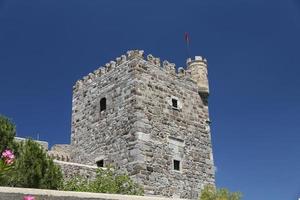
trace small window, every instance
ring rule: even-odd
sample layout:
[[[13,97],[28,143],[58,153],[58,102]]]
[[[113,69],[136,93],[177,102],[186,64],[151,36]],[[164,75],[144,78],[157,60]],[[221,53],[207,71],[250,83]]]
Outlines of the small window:
[[[97,167],[102,168],[100,167],[104,167],[104,160],[100,160],[96,162],[97,166]]]
[[[172,107],[174,108],[178,108],[178,100],[173,98],[172,99]]]
[[[100,112],[106,110],[106,98],[102,98],[100,101]]]
[[[177,171],[180,171],[180,161],[178,160],[173,160],[173,169]]]

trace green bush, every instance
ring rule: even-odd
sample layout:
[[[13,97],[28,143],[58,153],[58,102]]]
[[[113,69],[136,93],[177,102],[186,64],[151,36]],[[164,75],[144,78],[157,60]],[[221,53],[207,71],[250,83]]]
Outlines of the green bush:
[[[14,124],[11,120],[4,116],[0,115],[0,152],[3,152],[3,150],[8,149],[12,150],[14,154],[16,159],[14,161],[13,166],[9,166],[11,170],[1,170],[5,172],[2,172],[0,178],[0,185],[5,186],[30,187],[31,188],[56,189],[61,185],[62,181],[62,174],[59,168],[54,164],[52,159],[48,157],[48,156],[44,149],[37,143],[31,140],[27,140],[23,142],[17,143],[15,142],[14,138],[16,134],[16,128]]]
[[[213,186],[209,185],[205,187],[201,192],[200,200],[241,200],[241,193],[237,192],[231,192],[226,189],[222,188],[221,189],[217,189]]]
[[[144,195],[144,189],[136,183],[126,174],[118,174],[111,166],[106,169],[99,169],[95,179],[90,181],[80,176],[74,177],[67,181],[65,181],[60,190],[71,191],[91,192],[100,193],[123,194],[134,195]]]
[[[59,189],[59,190],[70,191],[85,192],[89,192],[90,190],[88,188],[88,183],[89,183],[87,179],[82,177],[83,176],[76,175],[78,176],[73,176],[73,177],[65,181],[64,182]]]
[[[31,140],[27,140],[20,143],[19,148],[19,157],[17,157],[14,168],[11,173],[11,175],[7,183],[8,186],[32,188],[51,189],[55,189],[59,188],[62,183],[63,177],[60,168],[53,163],[53,161],[47,154],[40,144]]]

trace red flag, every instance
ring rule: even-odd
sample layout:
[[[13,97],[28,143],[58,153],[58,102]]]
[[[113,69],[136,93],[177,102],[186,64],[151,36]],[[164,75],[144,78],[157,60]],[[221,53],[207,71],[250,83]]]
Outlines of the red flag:
[[[185,32],[184,37],[187,44],[190,42],[190,38],[188,32]]]

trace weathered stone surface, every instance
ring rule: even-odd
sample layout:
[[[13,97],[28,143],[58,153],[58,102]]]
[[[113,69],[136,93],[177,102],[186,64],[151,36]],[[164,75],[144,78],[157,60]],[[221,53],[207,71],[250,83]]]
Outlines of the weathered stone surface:
[[[115,62],[111,62],[80,80],[73,86],[72,130],[70,155],[72,161],[88,165],[94,165],[98,160],[103,159],[105,165],[112,164],[118,169],[127,172],[140,183],[145,186],[146,195],[158,195],[196,199],[201,188],[206,184],[214,184],[214,168],[212,152],[207,101],[208,94],[207,61],[197,56],[195,60],[188,59],[186,72],[182,67],[176,74],[175,65],[166,61],[160,64],[160,59],[148,54],[147,61],[143,57],[143,51],[128,51],[127,56],[120,56]],[[100,112],[100,102],[101,98],[106,98],[106,109]],[[179,161],[179,170],[174,169],[175,161]]]
[[[22,200],[25,195],[30,195],[35,197],[36,199],[41,200],[172,200],[167,198],[157,197],[132,196],[128,195],[108,194],[98,193],[76,192],[70,192],[51,190],[34,189],[24,188],[1,187],[0,188],[0,200]],[[185,200],[183,199],[171,199],[173,200]]]
[[[75,176],[79,176],[91,179],[95,178],[97,169],[99,169],[95,166],[93,166],[76,163],[60,161],[61,160],[54,160],[54,163],[58,165],[61,169],[63,173],[65,179],[68,179]]]
[[[71,145],[65,144],[55,144],[57,145],[53,145],[50,151],[48,151],[48,155],[54,159],[63,161],[67,161],[67,162],[71,160],[70,155],[71,149],[72,149]]]

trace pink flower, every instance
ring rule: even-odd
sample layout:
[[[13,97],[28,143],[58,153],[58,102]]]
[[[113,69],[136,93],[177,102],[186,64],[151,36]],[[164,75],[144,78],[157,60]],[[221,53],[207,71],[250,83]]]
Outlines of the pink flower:
[[[24,200],[35,200],[35,197],[30,195],[26,195],[28,196],[24,196],[23,199]]]
[[[2,156],[3,158],[14,159],[15,156],[14,155],[12,151],[8,149],[4,151],[3,150]]]
[[[1,157],[5,160],[4,161],[7,165],[11,165],[14,161],[15,157],[12,151],[8,149],[4,151],[3,152]]]

